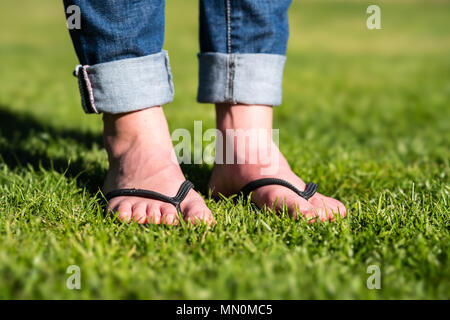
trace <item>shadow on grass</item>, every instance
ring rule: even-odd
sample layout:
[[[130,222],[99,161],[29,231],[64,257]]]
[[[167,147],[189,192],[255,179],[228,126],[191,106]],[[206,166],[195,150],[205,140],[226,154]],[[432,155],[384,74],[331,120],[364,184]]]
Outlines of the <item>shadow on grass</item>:
[[[103,182],[103,179],[106,172],[100,162],[86,160],[79,156],[75,160],[68,157],[60,156],[49,156],[44,148],[39,149],[27,147],[27,144],[33,136],[38,136],[44,134],[68,141],[65,143],[75,143],[82,148],[89,150],[102,145],[102,138],[100,134],[88,132],[83,132],[72,129],[57,128],[45,123],[30,115],[20,112],[15,112],[0,104],[0,161],[3,161],[9,168],[14,169],[26,168],[30,166],[37,170],[41,167],[47,170],[63,173],[70,178],[76,178],[79,186],[86,189],[92,194],[96,194]],[[202,194],[207,195],[207,185],[211,169],[206,165],[181,165],[186,177],[191,180]]]

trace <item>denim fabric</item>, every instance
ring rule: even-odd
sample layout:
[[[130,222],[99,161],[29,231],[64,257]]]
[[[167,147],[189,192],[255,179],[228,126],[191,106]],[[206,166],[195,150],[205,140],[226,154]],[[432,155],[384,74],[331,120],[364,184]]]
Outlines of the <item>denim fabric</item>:
[[[166,50],[162,52],[137,58],[131,58],[97,64],[93,66],[78,66],[76,70],[76,74],[79,80],[83,108],[86,113],[98,113],[102,112],[113,113],[121,113],[148,108],[154,106],[167,104],[173,100],[173,84],[169,64],[168,56]]]
[[[284,64],[286,59],[283,55],[259,53],[253,54],[249,53],[237,54],[211,53],[204,53],[199,55],[199,88],[197,98],[198,102],[213,103],[222,103],[226,102],[234,104],[238,103],[247,104],[259,104],[264,105],[277,106],[281,104],[281,87]]]
[[[288,25],[288,17],[287,15],[291,0],[200,0],[200,52],[239,53],[263,53],[284,55],[286,52],[287,42],[289,34]]]
[[[226,103],[261,104],[275,106],[281,104],[282,94],[282,78],[289,32],[287,15],[291,0],[200,0],[200,46],[201,52],[199,56],[199,84],[197,98],[198,102],[213,103]]]
[[[81,29],[70,31],[74,46],[81,64],[76,70],[84,110],[88,113],[115,113],[135,111],[152,106],[165,104],[173,100],[172,78],[166,52],[162,50],[164,38],[164,0],[64,0],[65,7],[76,4],[81,10]],[[200,0],[200,40],[198,101],[208,103],[233,103],[279,105],[281,101],[281,86],[288,36],[288,24],[287,13],[291,0]]]
[[[65,8],[75,4],[81,9],[81,29],[69,30],[81,65],[91,65],[124,59],[140,57],[161,52],[163,46],[165,21],[165,0],[158,0],[64,0]]]

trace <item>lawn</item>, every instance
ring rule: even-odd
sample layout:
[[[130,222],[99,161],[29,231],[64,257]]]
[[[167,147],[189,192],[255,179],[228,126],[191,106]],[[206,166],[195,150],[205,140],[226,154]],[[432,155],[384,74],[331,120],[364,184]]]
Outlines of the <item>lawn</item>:
[[[290,14],[291,32],[284,83],[283,104],[275,112],[275,127],[280,128],[280,146],[294,170],[305,180],[318,183],[320,192],[339,198],[349,209],[347,218],[334,223],[312,225],[257,209],[241,201],[234,203],[232,199],[210,200],[207,188],[211,165],[183,165],[187,178],[193,181],[215,214],[218,226],[211,228],[125,225],[104,216],[104,205],[97,196],[108,163],[101,141],[101,116],[85,116],[81,109],[75,80],[71,73],[77,61],[66,29],[62,5],[59,0],[0,1],[0,239],[0,299],[106,299],[123,298],[170,299],[179,298],[202,299],[406,299],[450,299],[449,165],[450,151],[450,3],[446,1],[377,1],[381,8],[382,30],[367,30],[366,1],[294,1]],[[168,0],[166,47],[170,54],[176,93],[175,101],[165,107],[171,130],[182,128],[192,129],[195,120],[203,120],[203,130],[214,127],[214,107],[195,103],[197,80],[197,1]],[[66,287],[67,267],[77,264],[81,271],[81,290],[70,290]],[[368,289],[370,265],[381,268],[381,289]]]

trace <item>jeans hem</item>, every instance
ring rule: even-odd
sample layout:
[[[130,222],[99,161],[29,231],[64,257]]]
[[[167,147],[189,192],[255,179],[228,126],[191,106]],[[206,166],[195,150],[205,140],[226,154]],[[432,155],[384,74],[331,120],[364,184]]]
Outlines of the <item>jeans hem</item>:
[[[78,81],[83,110],[87,113],[122,113],[140,110],[150,107],[170,103],[173,99],[174,89],[167,50],[158,53],[136,58],[132,58],[97,64],[92,66],[77,66],[75,71]]]
[[[199,83],[197,97],[197,101],[201,103],[227,103],[258,104],[274,106],[280,105],[282,100],[282,81],[284,66],[286,58],[284,55],[259,53],[241,53],[229,54],[213,52],[207,52],[198,54],[199,60]]]

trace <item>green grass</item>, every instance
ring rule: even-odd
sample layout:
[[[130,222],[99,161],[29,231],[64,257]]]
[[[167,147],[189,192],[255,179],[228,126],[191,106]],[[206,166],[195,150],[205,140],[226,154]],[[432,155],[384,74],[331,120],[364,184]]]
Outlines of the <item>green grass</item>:
[[[104,207],[96,195],[107,167],[106,153],[101,148],[101,121],[99,116],[85,116],[80,109],[76,83],[70,73],[77,62],[66,30],[62,6],[58,1],[9,1],[0,2],[0,212],[0,298],[102,298],[214,298],[270,298],[283,299],[326,298],[390,299],[395,298],[450,298],[449,234],[450,30],[450,4],[445,1],[378,1],[382,10],[382,30],[369,31],[365,26],[365,1],[295,1],[291,11],[291,32],[284,84],[284,103],[276,111],[275,124],[280,130],[280,146],[294,170],[304,179],[318,182],[321,192],[339,198],[349,209],[348,218],[333,224],[312,225],[257,210],[253,207],[227,199],[216,202],[208,198],[206,186],[211,167],[206,165],[184,166],[185,173],[204,195],[218,222],[214,229],[179,227],[124,225],[103,216]],[[170,53],[176,88],[176,99],[165,108],[171,128],[193,128],[193,121],[201,119],[205,130],[214,126],[213,107],[195,103],[197,79],[197,1],[168,0],[166,47]],[[67,267],[73,264],[81,267],[82,290],[66,289]],[[366,268],[371,265],[381,266],[381,290],[368,290]]]

